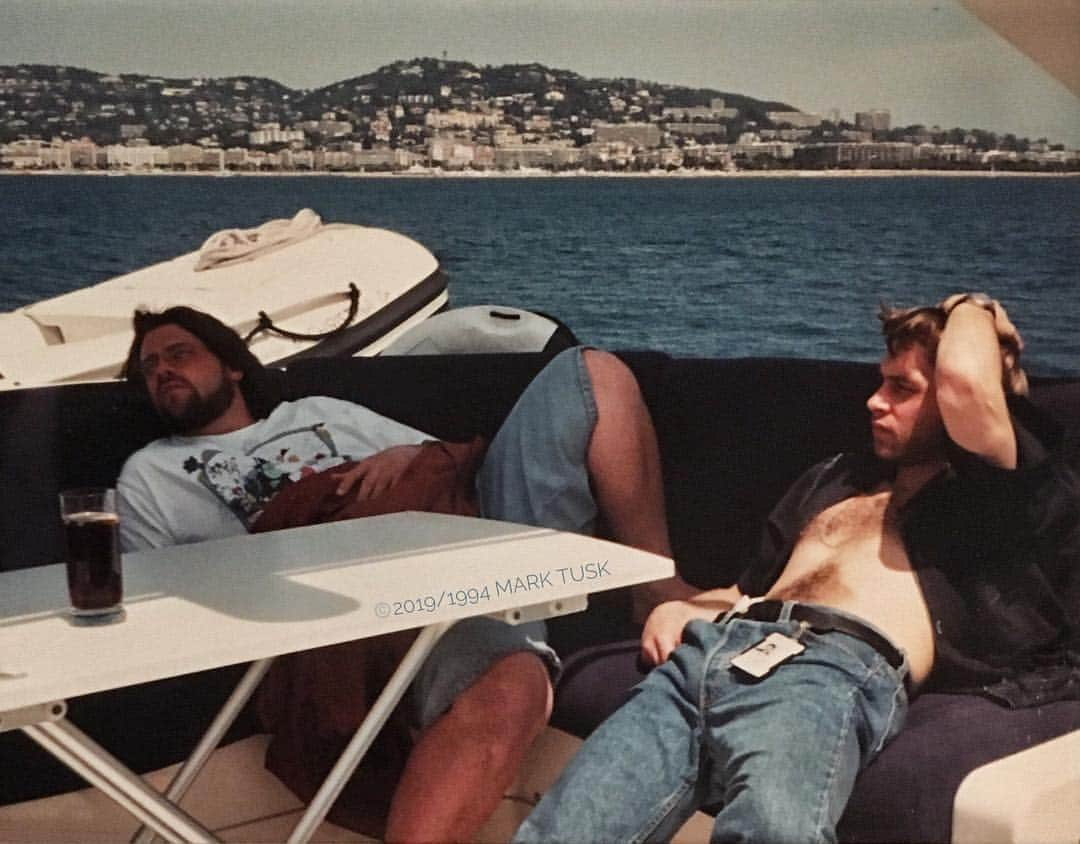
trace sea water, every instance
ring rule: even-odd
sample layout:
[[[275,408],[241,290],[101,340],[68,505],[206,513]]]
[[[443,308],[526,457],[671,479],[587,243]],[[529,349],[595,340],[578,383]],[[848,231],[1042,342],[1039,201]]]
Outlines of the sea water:
[[[1026,338],[1028,367],[1035,374],[1080,374],[1080,179],[1023,177],[559,178],[426,178],[123,176],[0,176],[0,197],[6,218],[0,238],[0,310],[12,309],[191,251],[218,229],[253,226],[310,207],[326,220],[392,228],[417,239],[435,253],[449,277],[452,306],[489,303],[541,311],[562,319],[582,341],[610,348],[652,348],[683,356],[789,356],[876,361],[882,349],[875,315],[879,302],[907,305],[931,303],[954,291],[985,290],[1003,301]]]

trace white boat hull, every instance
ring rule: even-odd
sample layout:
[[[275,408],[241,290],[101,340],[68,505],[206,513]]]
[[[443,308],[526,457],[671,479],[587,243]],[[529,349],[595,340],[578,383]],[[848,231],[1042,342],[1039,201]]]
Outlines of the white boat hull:
[[[200,256],[198,251],[7,313],[0,314],[0,389],[68,382],[117,378],[132,338],[131,317],[136,309],[160,310],[175,305],[187,305],[213,314],[245,336],[259,325],[262,313],[278,328],[301,335],[330,335],[320,339],[291,339],[267,330],[254,335],[249,347],[265,364],[309,354],[374,355],[410,328],[446,306],[446,281],[433,254],[415,241],[391,231],[348,224],[326,224],[302,239],[206,270],[195,270]],[[355,314],[350,321],[350,284],[359,290]]]

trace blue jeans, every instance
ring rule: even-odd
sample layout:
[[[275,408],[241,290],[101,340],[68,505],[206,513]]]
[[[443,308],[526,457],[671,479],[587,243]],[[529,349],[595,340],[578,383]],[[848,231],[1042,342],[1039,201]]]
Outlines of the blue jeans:
[[[856,775],[900,729],[906,713],[905,664],[899,672],[869,645],[847,634],[805,632],[800,639],[807,649],[757,681],[730,666],[730,660],[774,631],[794,636],[800,625],[792,621],[758,622],[735,617],[724,625],[692,620],[683,631],[683,644],[633,691],[630,700],[596,730],[518,831],[514,842],[636,842],[669,840],[697,808],[719,807],[711,842],[757,841],[772,844],[835,841],[835,827],[850,796]]]

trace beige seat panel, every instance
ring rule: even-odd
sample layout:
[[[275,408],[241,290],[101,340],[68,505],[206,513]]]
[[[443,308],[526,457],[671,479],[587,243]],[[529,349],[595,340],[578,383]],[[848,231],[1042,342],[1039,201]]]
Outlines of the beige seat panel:
[[[263,764],[269,736],[257,735],[223,747],[215,752],[180,805],[226,841],[284,841],[302,814],[303,805]],[[128,841],[134,835],[139,822],[95,787],[79,791],[0,807],[0,841],[6,843],[60,844]],[[325,822],[312,839],[317,842],[364,842],[370,839]],[[164,790],[179,766],[175,765],[146,775],[145,779],[159,790]]]

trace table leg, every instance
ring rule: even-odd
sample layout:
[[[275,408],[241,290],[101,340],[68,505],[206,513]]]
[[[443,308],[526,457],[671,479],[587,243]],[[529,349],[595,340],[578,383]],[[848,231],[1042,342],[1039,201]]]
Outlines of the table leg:
[[[68,720],[62,719],[23,727],[24,732],[66,765],[171,842],[214,842],[219,841],[212,833],[148,785]]]
[[[252,663],[208,728],[191,754],[174,777],[165,793],[166,800],[178,806],[189,788],[246,704],[273,663],[273,658],[265,658]],[[147,826],[142,826],[132,839],[132,844],[149,844],[154,838],[154,832]]]
[[[381,729],[415,677],[423,663],[441,637],[454,622],[442,622],[423,628],[337,762],[312,800],[288,840],[288,844],[306,844],[321,823]]]

